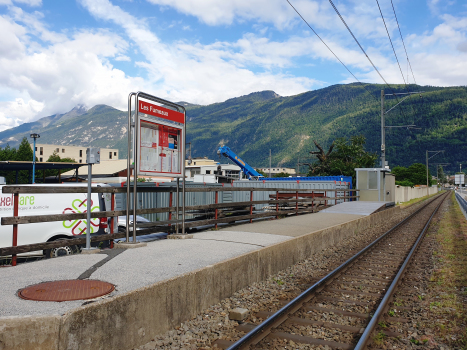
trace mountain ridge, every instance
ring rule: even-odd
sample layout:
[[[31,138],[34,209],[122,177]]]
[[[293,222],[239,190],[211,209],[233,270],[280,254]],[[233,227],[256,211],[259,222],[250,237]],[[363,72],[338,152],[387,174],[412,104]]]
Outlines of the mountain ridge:
[[[326,148],[337,138],[363,134],[367,140],[367,151],[380,153],[380,117],[381,113],[380,96],[383,85],[365,84],[352,83],[335,85],[291,96],[281,96],[270,90],[256,92],[205,106],[182,102],[187,111],[187,142],[192,142],[192,156],[206,156],[214,159],[219,145],[227,145],[252,166],[259,167],[268,165],[269,148],[273,151],[273,166],[296,166],[297,162],[310,162],[309,152],[316,149],[312,140],[316,141]],[[416,124],[421,130],[388,129],[386,138],[387,156],[390,166],[401,165],[407,166],[415,162],[424,163],[425,150],[446,148],[450,150],[440,162],[450,162],[454,168],[467,152],[467,90],[466,86],[452,87],[441,87],[408,85],[410,91],[424,90],[423,98],[410,98],[386,116],[386,124],[390,126]],[[78,106],[66,113],[42,118],[36,122],[28,123],[0,132],[0,146],[16,146],[23,136],[29,136],[30,131],[42,134],[39,141],[43,143],[118,148],[122,157],[126,157],[127,133],[127,113],[105,105],[97,105],[89,109]],[[385,103],[386,112],[398,102],[387,97]],[[407,91],[404,85],[392,85],[393,92],[400,93]]]

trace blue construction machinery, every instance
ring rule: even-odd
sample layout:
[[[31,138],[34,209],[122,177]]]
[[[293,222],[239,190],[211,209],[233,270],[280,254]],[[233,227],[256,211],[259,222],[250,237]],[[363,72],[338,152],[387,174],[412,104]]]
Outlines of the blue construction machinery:
[[[352,188],[352,177],[340,175],[341,176],[326,176],[304,177],[296,177],[274,178],[269,178],[265,177],[259,173],[245,162],[237,155],[227,146],[223,146],[218,148],[217,154],[222,155],[230,159],[241,168],[242,172],[247,176],[249,180],[256,180],[260,179],[264,181],[286,181],[293,182],[291,181],[312,182],[325,182],[329,181],[340,182],[348,183],[351,190]]]
[[[242,172],[251,180],[252,178],[256,179],[261,178],[263,178],[263,176],[245,162],[237,155],[227,146],[223,146],[218,149],[217,153],[218,155],[222,155],[230,159],[241,168]]]

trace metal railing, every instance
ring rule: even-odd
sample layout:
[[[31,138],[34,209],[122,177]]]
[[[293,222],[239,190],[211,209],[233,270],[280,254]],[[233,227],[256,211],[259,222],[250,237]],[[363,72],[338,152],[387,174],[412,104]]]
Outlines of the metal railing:
[[[324,190],[308,189],[298,189],[239,187],[226,186],[222,187],[204,187],[187,188],[186,192],[214,192],[214,203],[201,205],[186,206],[185,210],[195,216],[184,224],[188,228],[212,225],[217,228],[218,224],[231,223],[242,221],[251,222],[255,219],[276,218],[286,215],[295,214],[312,213],[328,207],[328,201],[358,199],[356,189],[328,189]],[[0,256],[12,256],[12,265],[16,265],[18,254],[47,249],[63,247],[63,240],[37,243],[18,246],[18,226],[24,224],[59,221],[86,219],[87,213],[57,214],[26,216],[18,216],[19,194],[30,194],[87,193],[87,187],[41,186],[18,186],[4,186],[1,192],[13,194],[13,216],[1,218],[1,225],[12,225],[12,246],[0,248]],[[140,229],[136,231],[136,236],[144,235],[156,232],[178,233],[178,225],[183,222],[178,218],[174,218],[172,214],[178,212],[177,206],[173,206],[173,195],[176,189],[159,187],[142,187],[137,189],[138,192],[169,192],[169,207],[136,209],[136,214],[169,213],[169,220],[137,224]],[[127,187],[92,187],[91,193],[111,193],[111,211],[91,212],[91,218],[106,218],[127,215],[127,210],[114,210],[115,197],[116,193],[126,193]],[[250,201],[219,203],[219,193],[224,191],[235,192],[249,192]],[[98,242],[124,238],[126,233],[114,233],[114,220],[110,220],[110,233],[91,237],[91,242]],[[261,200],[253,200],[253,193],[258,191],[276,192],[274,196]],[[66,241],[67,245],[82,245],[87,241],[84,234],[81,238],[71,238]],[[255,205],[267,203],[269,209],[255,210]],[[335,194],[328,198],[328,193]]]
[[[455,196],[464,215],[467,219],[467,201],[463,198],[465,197],[461,196],[458,192],[455,192]]]

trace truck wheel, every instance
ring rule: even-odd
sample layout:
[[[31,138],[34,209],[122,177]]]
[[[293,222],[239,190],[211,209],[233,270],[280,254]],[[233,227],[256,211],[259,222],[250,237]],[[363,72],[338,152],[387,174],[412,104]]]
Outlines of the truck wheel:
[[[52,258],[61,256],[65,256],[75,254],[80,252],[79,246],[73,245],[68,246],[64,245],[65,246],[55,248],[47,249],[44,252],[46,258]],[[60,238],[62,239],[57,239],[65,241],[67,239]]]

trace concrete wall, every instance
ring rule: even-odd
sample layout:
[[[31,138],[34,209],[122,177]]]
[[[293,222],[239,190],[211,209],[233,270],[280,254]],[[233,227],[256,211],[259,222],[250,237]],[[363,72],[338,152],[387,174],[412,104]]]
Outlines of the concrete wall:
[[[419,198],[427,195],[427,188],[425,187],[414,187],[396,186],[395,191],[395,202],[397,203],[401,203],[406,202],[412,199]],[[435,186],[429,188],[429,196],[438,192],[438,188]]]
[[[62,316],[0,318],[0,349],[70,350],[99,349],[117,350],[134,348],[146,343],[175,326],[192,318],[204,310],[252,283],[264,280],[270,276],[317,253],[328,247],[336,244],[343,239],[357,234],[367,228],[401,215],[400,207],[393,208],[346,223],[298,237],[252,252],[164,281],[121,295],[101,300],[73,310]]]

